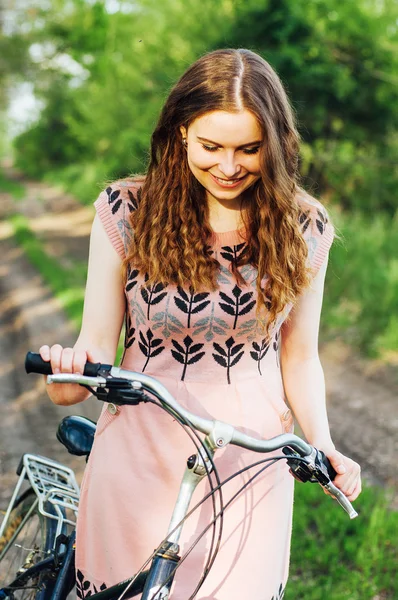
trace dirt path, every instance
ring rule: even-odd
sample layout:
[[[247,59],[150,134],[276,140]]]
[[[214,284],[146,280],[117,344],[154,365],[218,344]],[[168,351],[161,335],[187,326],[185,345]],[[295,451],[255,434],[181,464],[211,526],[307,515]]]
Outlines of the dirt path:
[[[0,509],[4,507],[15,481],[15,470],[22,452],[34,452],[60,460],[77,469],[80,476],[84,467],[84,460],[71,457],[56,439],[55,434],[59,421],[68,414],[82,414],[96,420],[100,409],[95,398],[83,404],[69,408],[55,406],[49,400],[45,390],[44,378],[32,375],[28,377],[23,370],[23,361],[27,350],[37,350],[44,343],[52,344],[61,341],[66,345],[73,345],[76,334],[69,324],[60,306],[37,272],[26,259],[22,251],[11,238],[11,230],[4,218],[16,210],[29,217],[32,229],[42,238],[48,250],[66,264],[71,256],[85,260],[87,256],[88,242],[92,211],[81,207],[55,190],[34,182],[26,184],[27,197],[16,204],[8,194],[0,193],[0,365]]]
[[[1,361],[0,380],[1,384],[0,405],[0,509],[8,496],[14,481],[14,472],[21,452],[30,451],[58,458],[82,472],[82,460],[72,459],[55,439],[55,430],[60,419],[68,413],[79,413],[95,418],[99,410],[95,400],[68,409],[52,405],[45,394],[43,378],[26,377],[22,367],[22,360],[27,350],[38,349],[43,342],[73,344],[75,336],[61,309],[38,274],[27,261],[13,239],[5,221],[0,226],[1,277],[0,282],[0,352]],[[374,483],[388,484],[398,490],[396,459],[398,448],[398,379],[394,370],[358,358],[347,348],[338,344],[328,344],[320,349],[327,385],[330,421],[333,435],[337,447],[359,461],[367,478]],[[23,180],[26,190],[26,198],[16,204],[8,194],[0,194],[0,218],[17,210],[29,218],[30,226],[44,244],[46,251],[68,267],[71,259],[87,260],[88,238],[93,212],[92,208],[81,207],[74,199],[45,184]],[[9,170],[8,175],[18,179],[18,175]]]

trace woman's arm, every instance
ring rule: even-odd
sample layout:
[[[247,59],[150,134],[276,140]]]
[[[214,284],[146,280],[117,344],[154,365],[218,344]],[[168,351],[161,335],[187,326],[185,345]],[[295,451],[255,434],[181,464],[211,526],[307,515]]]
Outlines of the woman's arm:
[[[285,392],[290,405],[309,443],[316,445],[316,443],[323,446],[332,445],[326,409],[324,373],[320,361],[318,351],[318,338],[325,277],[327,266],[326,259],[313,281],[312,285],[301,297],[291,312],[289,319],[282,325],[281,334],[281,362],[282,374]]]
[[[284,388],[289,403],[309,443],[324,451],[330,460],[338,475],[335,480],[336,485],[348,496],[350,500],[354,500],[360,492],[360,469],[358,464],[336,451],[331,437],[326,409],[325,386],[324,375],[318,352],[318,344],[319,328],[327,263],[326,258],[314,279],[310,288],[300,297],[292,311],[290,317],[282,326],[281,365]]]
[[[51,361],[53,372],[83,372],[85,362],[89,360],[93,362],[114,363],[116,352],[125,311],[125,300],[121,272],[121,260],[111,243],[97,214],[93,223],[90,239],[90,246],[88,270],[81,331],[73,348],[64,348],[58,344],[51,347],[45,345],[40,348],[40,353],[43,359]],[[52,401],[57,404],[68,405],[75,404],[88,398],[90,394],[86,389],[74,384],[52,384],[46,388]]]

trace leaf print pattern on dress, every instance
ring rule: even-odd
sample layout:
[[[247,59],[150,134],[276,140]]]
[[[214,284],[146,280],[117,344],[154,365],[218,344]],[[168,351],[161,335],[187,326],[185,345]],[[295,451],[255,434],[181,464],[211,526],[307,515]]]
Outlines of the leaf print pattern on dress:
[[[247,246],[245,242],[237,245],[232,246],[223,246],[221,249],[221,255],[224,259],[228,260],[236,265],[241,257],[247,252]]]
[[[137,269],[131,269],[130,265],[129,265],[127,270],[126,291],[127,292],[131,291],[134,288],[138,281],[137,279],[139,272]]]
[[[242,350],[245,344],[236,344],[232,336],[226,340],[225,345],[227,349],[226,351],[219,343],[213,342],[213,346],[216,353],[211,354],[218,364],[227,369],[227,381],[229,385],[231,383],[230,378],[230,369],[237,364],[244,354],[244,350]]]
[[[219,295],[224,302],[219,302],[219,306],[228,314],[235,317],[233,327],[235,330],[236,328],[238,317],[247,314],[255,305],[257,301],[252,300],[253,292],[247,292],[242,295],[242,289],[237,285],[235,285],[232,291],[233,298],[220,290]]]
[[[277,365],[279,368],[279,336],[280,330],[276,331],[273,344],[273,349],[275,350],[276,354],[276,359]]]
[[[272,596],[271,600],[283,600],[284,596],[285,590],[283,587],[282,582],[279,587],[279,589],[276,595]]]
[[[310,216],[310,210],[306,210],[308,211],[304,211],[300,212],[299,218],[299,222],[302,228],[302,233],[306,233],[305,232],[310,224],[311,221]]]
[[[169,312],[169,305],[171,296],[168,294],[164,311],[157,312],[151,319],[154,323],[152,327],[153,330],[159,329],[162,327],[162,334],[167,340],[171,335],[173,333],[180,333],[183,331],[184,327],[179,319]]]
[[[130,213],[137,209],[138,208],[138,204],[136,199],[131,191],[132,190],[128,190],[129,201],[127,202],[128,208]],[[140,198],[141,196],[141,187],[137,192],[137,197]]]
[[[238,269],[240,270],[239,271],[242,276],[246,282],[247,284],[256,289],[257,284],[257,280],[258,270],[250,264],[247,264]]]
[[[200,343],[194,345],[192,339],[188,334],[183,341],[185,349],[181,344],[175,340],[171,340],[174,347],[171,351],[172,356],[180,363],[184,365],[183,372],[182,371],[181,381],[183,381],[185,377],[187,366],[195,363],[199,361],[205,354],[205,352],[200,350],[203,348],[204,344]]]
[[[161,283],[156,283],[151,286],[141,286],[141,295],[144,301],[147,305],[147,319],[150,320],[150,307],[159,303],[168,293],[163,291],[168,286]],[[147,282],[149,278],[148,274],[145,274],[145,282]]]
[[[265,338],[261,342],[261,347],[256,341],[252,342],[253,351],[250,351],[250,356],[257,362],[259,374],[262,376],[261,368],[260,364],[262,359],[264,358],[267,353],[270,346],[270,341]]]
[[[187,322],[187,328],[190,328],[191,324],[191,315],[200,312],[210,304],[210,300],[205,300],[211,293],[205,292],[194,293],[193,289],[190,285],[189,292],[189,296],[187,293],[182,287],[178,286],[178,295],[174,296],[174,301],[177,307],[184,313],[188,315]]]
[[[136,338],[134,336],[136,330],[135,329],[132,325],[131,318],[129,313],[127,310],[126,315],[125,340],[124,345],[125,349],[130,348],[134,342]]]
[[[165,348],[164,346],[161,346],[163,339],[159,338],[154,338],[154,335],[150,328],[147,330],[146,339],[141,331],[139,333],[140,340],[138,343],[141,350],[144,355],[147,359],[142,370],[144,372],[150,359],[160,354]]]
[[[210,315],[198,320],[194,325],[193,335],[197,335],[207,330],[204,337],[207,342],[212,341],[215,336],[215,334],[220,335],[225,335],[229,327],[227,323],[223,319],[214,316],[215,303],[212,301],[211,311]]]
[[[80,570],[76,570],[76,593],[77,597],[83,600],[90,597],[94,594],[96,594],[107,589],[106,583],[100,585],[99,589],[83,576],[85,575]]]
[[[320,217],[316,219],[316,224],[317,228],[322,236],[324,232],[328,221],[326,214],[321,212],[319,209],[317,209],[318,217]]]
[[[220,263],[219,270],[217,277],[217,283],[220,284],[229,284],[232,276],[231,272],[223,265],[221,264]]]
[[[108,196],[108,202],[111,207],[111,211],[113,215],[117,212],[122,204],[122,200],[120,197],[120,190],[117,190],[113,191],[111,186],[105,189],[107,190],[105,190]]]

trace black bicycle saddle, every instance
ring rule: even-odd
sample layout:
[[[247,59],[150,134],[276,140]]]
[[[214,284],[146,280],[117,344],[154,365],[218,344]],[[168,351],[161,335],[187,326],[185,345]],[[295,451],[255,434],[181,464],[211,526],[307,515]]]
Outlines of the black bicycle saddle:
[[[57,430],[57,438],[67,449],[69,453],[79,456],[88,456],[91,450],[93,444],[94,436],[96,429],[96,423],[90,419],[80,416],[75,415],[65,417],[60,423]]]

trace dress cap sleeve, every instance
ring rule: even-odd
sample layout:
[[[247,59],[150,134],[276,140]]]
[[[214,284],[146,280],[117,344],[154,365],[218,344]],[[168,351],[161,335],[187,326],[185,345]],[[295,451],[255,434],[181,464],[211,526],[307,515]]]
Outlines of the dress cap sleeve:
[[[334,236],[334,228],[330,220],[326,208],[317,200],[307,195],[304,197],[299,198],[300,211],[300,221],[304,238],[308,247],[308,263],[311,268],[314,275],[316,275],[327,256],[333,242]]]
[[[97,213],[112,244],[122,260],[126,257],[132,237],[132,231],[129,216],[137,207],[137,196],[142,183],[129,180],[124,180],[113,183],[100,193],[94,204]]]

